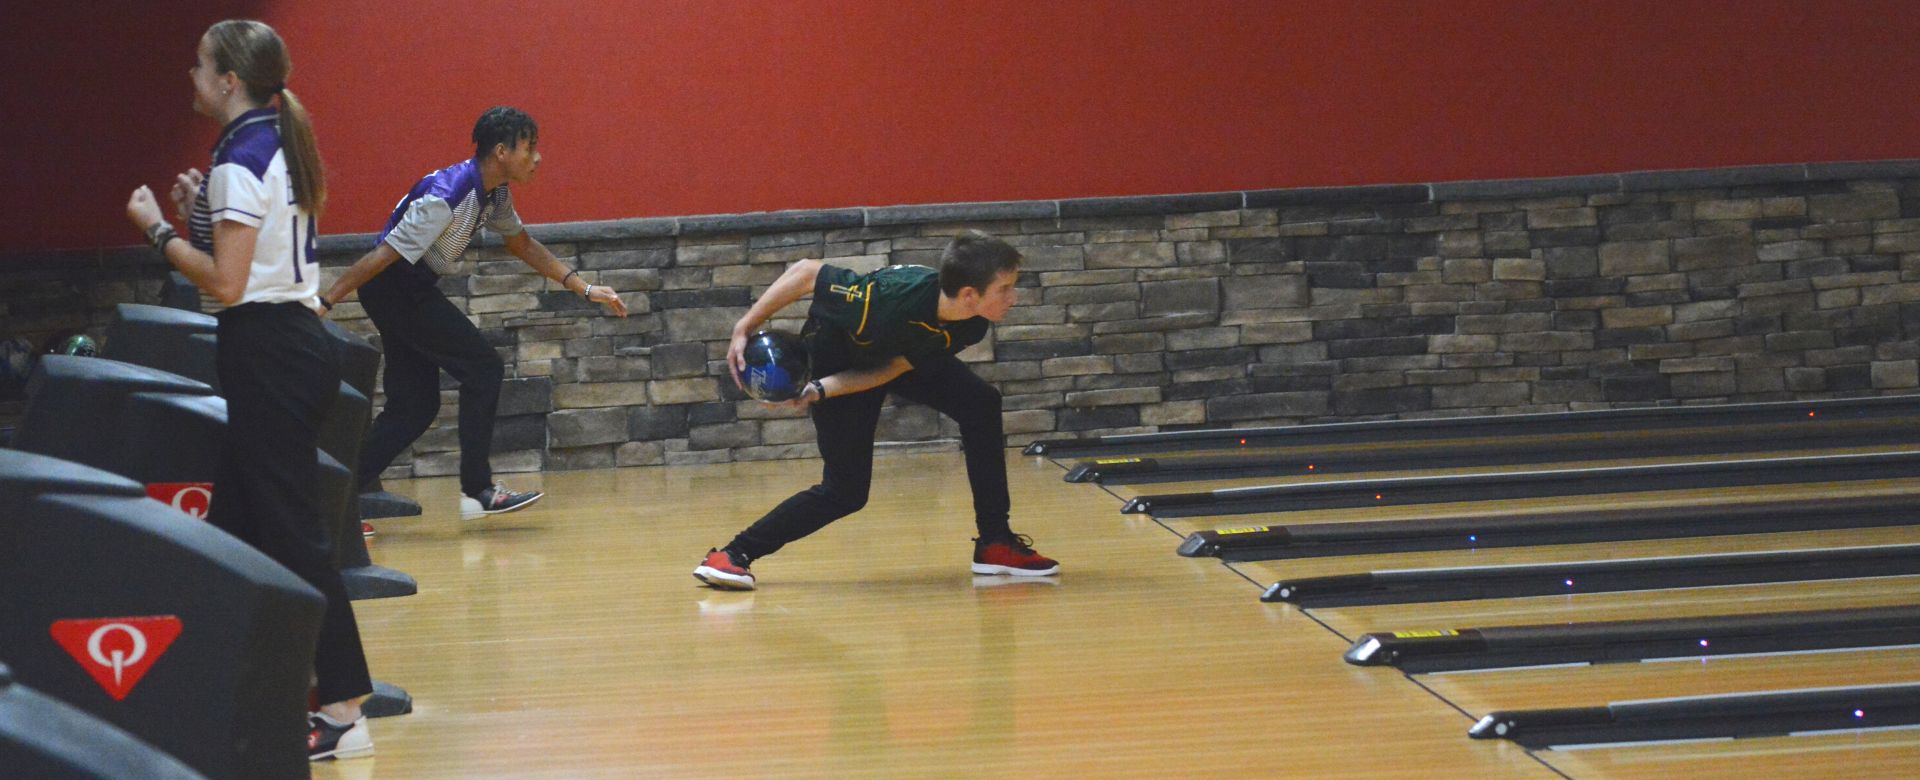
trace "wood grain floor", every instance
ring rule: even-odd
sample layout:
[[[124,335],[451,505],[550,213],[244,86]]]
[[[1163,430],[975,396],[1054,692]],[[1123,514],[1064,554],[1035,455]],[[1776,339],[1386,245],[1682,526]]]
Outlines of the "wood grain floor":
[[[1205,517],[1166,523],[1118,513],[1122,491],[1061,483],[1062,466],[1009,452],[1016,527],[1064,565],[1058,581],[1024,582],[969,575],[970,501],[958,452],[881,456],[869,507],[753,566],[763,588],[750,594],[707,591],[688,575],[702,553],[817,476],[817,460],[522,475],[508,484],[550,493],[531,510],[466,523],[454,516],[451,479],[390,484],[423,500],[425,516],[377,521],[374,559],[419,578],[419,596],[356,604],[376,677],[405,687],[417,700],[414,714],[375,721],[376,757],[316,767],[316,778],[937,777],[1652,777],[1656,776],[1843,777],[1920,775],[1920,735],[1908,732],[1533,754],[1508,743],[1469,741],[1464,732],[1481,712],[1525,706],[1563,706],[1666,695],[1833,684],[1833,680],[1920,681],[1916,650],[1678,664],[1416,676],[1346,665],[1339,657],[1358,630],[1523,622],[1912,602],[1916,578],[1834,583],[1302,611],[1256,600],[1277,576],[1475,562],[1486,563],[1920,541],[1920,531],[1893,529],[1223,565],[1173,554],[1182,533],[1219,524]],[[1847,491],[1910,491],[1913,483],[1848,484]],[[1605,499],[1606,504],[1684,500],[1669,494]],[[1386,516],[1375,510],[1315,514],[1328,520]],[[1759,498],[1769,492],[1742,488],[1713,496]]]
[[[1920,682],[1920,650],[1873,650],[1743,658],[1419,675],[1409,679],[1470,713],[1530,708],[1589,706],[1640,699],[1836,686]],[[1920,577],[1882,578],[1310,610],[1310,614],[1345,637],[1376,631],[1729,614],[1920,603]],[[1536,756],[1567,776],[1581,778],[1729,777],[1920,777],[1920,731],[1904,731],[1538,752]],[[1382,569],[1554,562],[1920,542],[1920,528],[1896,527],[1321,558],[1229,564],[1231,568],[1256,582]],[[1177,532],[1254,523],[1305,523],[1515,513],[1545,509],[1590,509],[1866,495],[1905,496],[1920,488],[1920,480],[1907,479],[1668,491],[1403,507],[1177,519],[1166,524]],[[1685,460],[1653,457],[1607,465]],[[1124,486],[1112,491],[1126,497],[1146,486]]]

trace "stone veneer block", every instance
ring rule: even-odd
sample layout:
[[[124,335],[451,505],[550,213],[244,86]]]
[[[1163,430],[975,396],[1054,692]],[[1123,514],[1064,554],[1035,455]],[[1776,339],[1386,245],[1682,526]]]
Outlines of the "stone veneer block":
[[[1920,159],[1874,161],[1811,163],[1806,166],[1808,179],[1816,181],[1838,181],[1854,179],[1869,179],[1920,178]]]
[[[1202,193],[1198,194],[1075,199],[1059,201],[1059,216],[1063,219],[1073,218],[1154,215],[1173,213],[1215,211],[1241,208],[1244,202],[1243,193]]]
[[[628,414],[626,409],[618,407],[564,410],[547,415],[547,422],[551,446],[557,448],[624,442],[628,441]]]
[[[1621,175],[1624,190],[1632,193],[1666,190],[1704,189],[1803,181],[1807,179],[1807,167],[1803,165],[1766,165],[1748,167],[1636,172]]]
[[[1432,184],[1432,196],[1435,201],[1447,201],[1534,198],[1558,195],[1585,195],[1593,193],[1617,192],[1622,190],[1621,176],[1614,174],[1562,177],[1558,178],[1445,182]]]
[[[497,409],[497,415],[504,416],[547,413],[553,409],[553,383],[549,377],[507,379],[503,381],[501,394]]]
[[[803,211],[763,212],[757,213],[682,217],[678,219],[679,236],[691,236],[843,229],[862,226],[866,216],[861,208]]]
[[[1051,201],[1027,201],[889,206],[864,209],[867,226],[908,225],[936,222],[975,222],[1058,218],[1059,214],[1058,204]]]
[[[1875,361],[1871,367],[1871,378],[1873,387],[1880,389],[1905,389],[1920,386],[1920,363],[1915,360],[1900,360],[1896,361]]]
[[[1431,186],[1424,184],[1400,184],[1396,185],[1368,185],[1344,187],[1324,187],[1250,191],[1245,194],[1245,207],[1252,209],[1307,205],[1422,203],[1432,200]]]
[[[554,405],[560,409],[600,407],[628,406],[647,402],[647,386],[658,382],[610,382],[583,384],[561,384],[554,389]]]

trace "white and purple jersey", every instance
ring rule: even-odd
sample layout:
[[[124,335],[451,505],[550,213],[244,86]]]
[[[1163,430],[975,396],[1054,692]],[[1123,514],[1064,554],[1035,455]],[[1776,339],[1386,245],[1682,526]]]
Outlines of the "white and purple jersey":
[[[462,255],[483,227],[503,236],[520,234],[524,228],[514,209],[508,185],[502,184],[490,190],[484,190],[481,172],[476,161],[470,159],[429,174],[421,179],[397,205],[376,242],[386,242],[417,269],[424,266],[438,276],[459,273]]]
[[[212,166],[195,197],[189,221],[189,239],[193,246],[209,254],[213,253],[213,228],[217,222],[228,221],[258,228],[249,275],[240,303],[267,302],[299,302],[314,306],[318,299],[318,265],[314,256],[316,219],[295,201],[274,108],[263,108],[243,113],[224,128],[214,148]]]

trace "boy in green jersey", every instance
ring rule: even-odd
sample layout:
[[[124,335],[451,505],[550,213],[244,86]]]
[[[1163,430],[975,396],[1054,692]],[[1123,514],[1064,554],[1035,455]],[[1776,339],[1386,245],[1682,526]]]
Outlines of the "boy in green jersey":
[[[712,550],[693,574],[716,589],[751,590],[756,586],[749,564],[865,506],[871,480],[875,430],[884,398],[891,393],[930,406],[959,423],[978,530],[972,569],[975,573],[1041,577],[1058,573],[1058,563],[1033,551],[1029,538],[1011,532],[1000,393],[965,367],[956,354],[984,338],[991,323],[1003,319],[1013,303],[1021,254],[1008,244],[977,230],[958,235],[943,252],[940,269],[906,265],[890,266],[865,275],[808,259],[792,265],[734,326],[728,358],[737,382],[745,367],[743,353],[749,336],[772,314],[812,292],[813,298],[805,330],[815,378],[792,404],[810,409],[824,464],[822,482],[789,498],[719,549]]]

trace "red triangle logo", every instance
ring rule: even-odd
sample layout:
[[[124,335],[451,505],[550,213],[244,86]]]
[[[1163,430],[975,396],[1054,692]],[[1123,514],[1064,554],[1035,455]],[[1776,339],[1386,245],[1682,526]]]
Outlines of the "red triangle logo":
[[[57,620],[50,627],[51,636],[117,701],[124,700],[151,667],[167,650],[182,631],[183,624],[176,616],[159,616]]]

